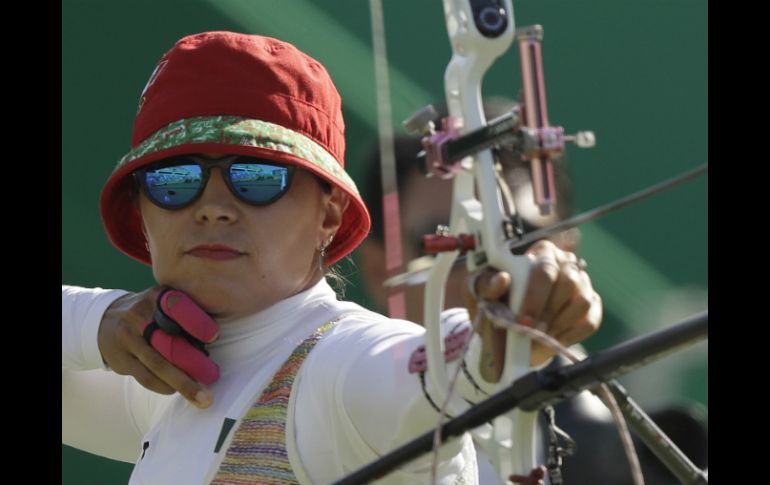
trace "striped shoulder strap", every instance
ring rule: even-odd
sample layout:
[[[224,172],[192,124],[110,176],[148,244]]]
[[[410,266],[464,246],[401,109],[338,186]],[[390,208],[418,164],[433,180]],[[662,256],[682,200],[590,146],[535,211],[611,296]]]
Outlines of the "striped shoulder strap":
[[[303,362],[323,335],[338,322],[339,318],[324,324],[298,346],[280,368],[260,396],[244,415],[216,475],[210,484],[220,485],[253,484],[277,485],[299,484],[289,462],[285,435],[288,405],[294,381]]]

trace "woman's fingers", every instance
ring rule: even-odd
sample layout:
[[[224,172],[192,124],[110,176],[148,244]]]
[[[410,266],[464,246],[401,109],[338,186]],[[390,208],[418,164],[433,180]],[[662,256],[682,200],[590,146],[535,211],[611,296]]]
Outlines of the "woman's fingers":
[[[522,325],[532,326],[537,322],[543,321],[543,314],[546,310],[553,291],[560,277],[561,269],[557,255],[558,248],[549,241],[540,241],[528,249],[527,253],[535,257],[534,261],[530,270],[526,291],[517,316]]]
[[[213,400],[210,391],[202,384],[210,384],[212,375],[218,377],[219,368],[202,353],[190,345],[182,336],[170,336],[161,330],[156,330],[152,335],[153,348],[149,346],[143,338],[141,343],[137,342],[135,349],[136,358],[153,374],[181,395],[198,406],[204,408],[209,406]],[[207,382],[196,381],[196,376],[201,378]],[[201,364],[202,361],[209,364]]]
[[[182,335],[172,336],[157,328],[150,336],[150,343],[144,339],[144,331],[153,319],[158,297],[167,288],[155,287],[136,294],[130,294],[115,301],[104,314],[98,333],[99,348],[105,363],[117,373],[132,376],[142,385],[150,390],[164,394],[177,392],[197,406],[203,408],[210,406],[213,401],[213,396],[206,386],[217,380],[219,376],[219,367],[202,352],[194,347]],[[213,320],[201,310],[185,295],[180,292],[165,292],[171,296],[162,302],[164,309],[183,322],[180,327],[191,330],[208,342],[216,338],[218,328]]]

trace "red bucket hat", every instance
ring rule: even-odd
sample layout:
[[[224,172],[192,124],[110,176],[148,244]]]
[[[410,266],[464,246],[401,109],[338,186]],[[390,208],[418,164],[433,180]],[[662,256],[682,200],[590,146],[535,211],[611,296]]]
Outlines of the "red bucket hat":
[[[146,264],[150,264],[150,255],[146,249],[140,216],[131,199],[132,172],[145,165],[170,156],[204,152],[214,152],[263,157],[303,168],[347,193],[351,201],[343,217],[342,224],[327,251],[325,263],[331,265],[355,249],[368,234],[371,224],[368,212],[353,181],[344,170],[345,139],[340,97],[327,71],[321,64],[292,45],[273,38],[228,32],[206,32],[181,38],[160,60],[142,93],[133,128],[131,151],[119,161],[102,191],[100,205],[101,217],[111,242],[124,253]]]

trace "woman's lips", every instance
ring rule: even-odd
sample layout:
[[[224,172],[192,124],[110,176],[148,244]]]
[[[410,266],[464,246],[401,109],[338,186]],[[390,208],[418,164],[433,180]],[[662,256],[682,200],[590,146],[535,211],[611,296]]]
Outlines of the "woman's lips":
[[[204,245],[202,246],[198,246],[187,252],[189,255],[206,259],[219,260],[225,260],[236,259],[244,254],[235,249],[222,245]]]

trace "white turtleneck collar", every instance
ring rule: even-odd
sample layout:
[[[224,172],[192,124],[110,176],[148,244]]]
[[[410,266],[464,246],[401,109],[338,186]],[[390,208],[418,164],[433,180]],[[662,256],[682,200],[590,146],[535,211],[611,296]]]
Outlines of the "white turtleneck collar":
[[[222,372],[226,373],[233,364],[240,362],[245,364],[244,359],[261,356],[260,360],[275,352],[285,351],[284,347],[288,346],[292,349],[324,322],[319,320],[325,317],[324,309],[332,310],[337,301],[335,292],[323,277],[318,283],[306,290],[283,300],[258,313],[221,324],[218,339],[207,346],[212,358],[219,364]]]

